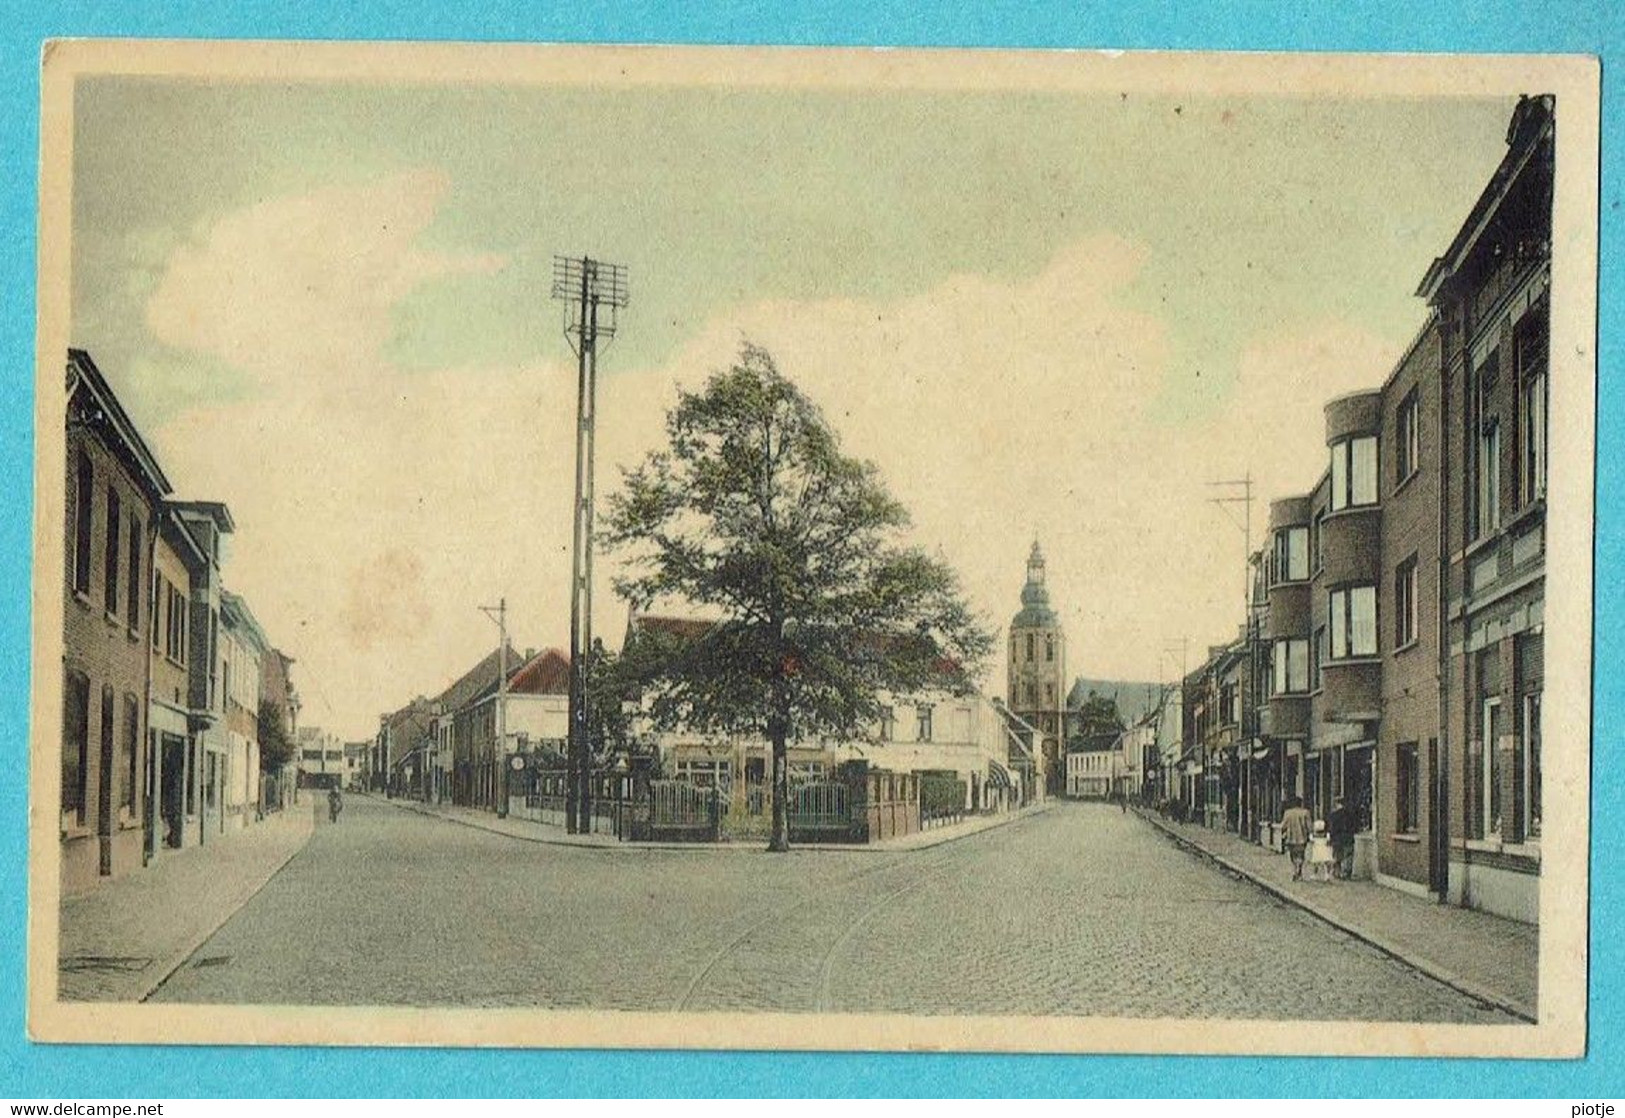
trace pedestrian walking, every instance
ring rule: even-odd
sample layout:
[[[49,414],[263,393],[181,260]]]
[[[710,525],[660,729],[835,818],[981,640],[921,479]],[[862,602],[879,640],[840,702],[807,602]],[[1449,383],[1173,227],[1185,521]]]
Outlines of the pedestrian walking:
[[[336,822],[343,808],[342,794],[336,785],[329,790],[328,801],[330,816],[330,822]]]
[[[1308,847],[1307,860],[1311,880],[1319,882],[1331,882],[1334,874],[1334,860],[1333,849],[1324,821],[1316,820]]]
[[[1292,880],[1301,880],[1304,866],[1305,850],[1310,838],[1312,820],[1309,812],[1297,797],[1291,797],[1281,819],[1283,843],[1292,865]]]
[[[1343,799],[1335,799],[1333,810],[1327,821],[1333,857],[1335,861],[1335,877],[1340,880],[1348,880],[1352,878],[1356,823],[1354,814],[1344,803]]]

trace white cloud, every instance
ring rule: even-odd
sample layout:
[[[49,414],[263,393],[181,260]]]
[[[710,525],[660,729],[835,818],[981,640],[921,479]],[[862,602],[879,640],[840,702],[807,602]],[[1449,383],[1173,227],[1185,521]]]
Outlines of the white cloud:
[[[427,254],[415,244],[447,190],[442,176],[423,173],[265,203],[223,219],[173,256],[148,308],[153,331],[170,346],[211,354],[253,375],[263,390],[249,401],[190,408],[155,433],[167,468],[187,495],[227,499],[241,528],[226,579],[248,598],[275,641],[296,657],[309,719],[348,735],[369,733],[379,712],[442,687],[494,644],[495,631],[476,608],[507,596],[520,645],[567,641],[575,372],[571,358],[519,369],[468,367],[415,375],[388,365],[392,305],[431,277],[496,268],[496,257]],[[1250,467],[1262,483],[1254,526],[1262,525],[1268,497],[1309,487],[1319,466],[1320,404],[1335,390],[1377,382],[1379,343],[1333,322],[1257,340],[1242,357],[1240,385],[1223,414],[1178,426],[1152,409],[1170,355],[1167,324],[1122,299],[1145,259],[1140,246],[1105,233],[1065,248],[1038,273],[1014,284],[958,275],[903,301],[760,302],[717,317],[660,369],[625,368],[606,350],[600,380],[599,493],[663,438],[663,418],[679,384],[695,387],[735,358],[743,337],[761,343],[825,410],[850,452],[874,460],[915,519],[914,539],[958,568],[975,605],[1001,626],[1015,610],[1029,541],[1038,533],[1049,558],[1053,595],[1068,624],[1073,674],[1166,676],[1166,638],[1218,639],[1240,619],[1242,538],[1210,504],[1205,481]],[[625,615],[608,590],[613,563],[599,560],[597,626],[615,644]],[[994,661],[988,685],[1002,690],[1002,664]]]

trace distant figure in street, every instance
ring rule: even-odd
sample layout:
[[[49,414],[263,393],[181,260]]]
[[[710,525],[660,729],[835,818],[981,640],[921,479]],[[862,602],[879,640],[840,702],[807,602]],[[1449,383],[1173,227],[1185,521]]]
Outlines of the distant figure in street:
[[[1333,848],[1324,821],[1316,820],[1309,844],[1307,859],[1311,880],[1319,882],[1330,882],[1333,878]]]
[[[328,795],[328,803],[330,815],[330,822],[336,822],[343,808],[342,794],[336,786],[330,789]]]
[[[1283,843],[1292,865],[1292,880],[1301,880],[1304,866],[1305,849],[1309,841],[1312,827],[1311,815],[1298,798],[1294,797],[1289,800],[1281,820]]]
[[[1356,825],[1353,811],[1349,810],[1341,799],[1337,799],[1328,820],[1328,827],[1333,856],[1335,860],[1335,877],[1340,880],[1352,879],[1354,844]]]
[[[1126,814],[1128,797],[1126,790],[1118,793],[1117,799],[1121,812]]]

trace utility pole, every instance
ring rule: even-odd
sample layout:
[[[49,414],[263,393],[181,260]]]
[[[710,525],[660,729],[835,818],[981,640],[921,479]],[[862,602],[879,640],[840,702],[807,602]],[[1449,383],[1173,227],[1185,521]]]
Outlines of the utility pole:
[[[597,351],[599,338],[614,338],[618,323],[618,311],[629,304],[625,267],[591,259],[555,256],[553,267],[552,299],[565,303],[565,336],[578,358],[578,400],[571,589],[571,642],[566,794],[566,833],[591,832],[591,762],[586,710],[591,646],[593,491]]]
[[[508,813],[506,741],[506,722],[507,656],[508,640],[506,626],[506,608],[504,595],[496,607],[482,606],[478,608],[496,623],[499,629],[499,650],[497,703],[496,710],[496,746],[494,751],[493,796],[498,817],[505,817]]]
[[[1250,823],[1251,759],[1255,729],[1253,725],[1253,692],[1257,685],[1259,673],[1256,622],[1252,591],[1251,512],[1253,497],[1253,481],[1249,469],[1242,479],[1208,482],[1209,487],[1221,489],[1221,495],[1210,497],[1209,502],[1215,504],[1235,523],[1235,519],[1228,506],[1243,505],[1243,519],[1237,526],[1243,531],[1244,619],[1244,637],[1248,668],[1246,688],[1238,688],[1237,700],[1241,707],[1238,729],[1238,739],[1235,763],[1239,775],[1237,780],[1236,827],[1244,834]]]
[[[1227,506],[1241,504],[1244,510],[1242,522],[1236,525],[1244,534],[1244,617],[1250,618],[1252,610],[1251,577],[1250,573],[1251,541],[1250,517],[1253,500],[1253,481],[1249,470],[1241,480],[1210,481],[1207,486],[1224,490],[1224,494],[1208,498],[1209,503],[1216,504],[1235,524],[1235,519]]]

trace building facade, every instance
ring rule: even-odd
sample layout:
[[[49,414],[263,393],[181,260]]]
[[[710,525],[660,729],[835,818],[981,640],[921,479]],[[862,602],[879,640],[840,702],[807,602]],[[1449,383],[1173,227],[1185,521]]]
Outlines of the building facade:
[[[1328,466],[1311,491],[1271,502],[1261,632],[1268,668],[1259,744],[1279,759],[1278,791],[1303,798],[1321,819],[1339,802],[1355,816],[1355,876],[1531,922],[1537,921],[1540,854],[1544,580],[1549,379],[1549,302],[1554,136],[1551,98],[1521,99],[1508,129],[1506,154],[1446,253],[1430,266],[1419,291],[1430,311],[1412,344],[1379,387],[1334,399],[1324,406]]]
[[[63,741],[60,762],[61,885],[67,893],[143,865],[150,847],[146,831],[152,822],[147,751],[150,607],[147,599],[159,518],[171,484],[88,354],[72,349],[67,365],[63,695]]]

